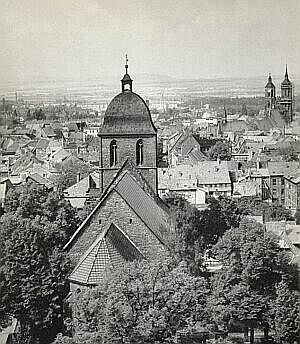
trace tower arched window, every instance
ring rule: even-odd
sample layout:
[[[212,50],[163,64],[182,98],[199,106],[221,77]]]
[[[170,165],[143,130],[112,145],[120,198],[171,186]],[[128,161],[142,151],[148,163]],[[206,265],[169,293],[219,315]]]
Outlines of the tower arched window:
[[[138,165],[142,165],[143,163],[143,141],[140,139],[139,139],[136,144],[136,164]]]
[[[112,140],[110,144],[110,165],[111,167],[116,165],[117,163],[117,144],[115,140]]]

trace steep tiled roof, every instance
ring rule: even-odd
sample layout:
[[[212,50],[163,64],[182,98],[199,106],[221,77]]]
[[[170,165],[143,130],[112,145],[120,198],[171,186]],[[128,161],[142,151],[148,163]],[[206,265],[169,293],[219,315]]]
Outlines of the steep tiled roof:
[[[222,131],[225,132],[244,132],[248,130],[249,130],[249,126],[245,121],[241,120],[236,120],[232,121],[228,121],[227,123],[222,124]]]
[[[143,257],[141,253],[134,244],[120,228],[113,224],[111,224],[106,231],[102,232],[92,245],[83,256],[73,271],[69,278],[71,281],[75,281],[87,285],[93,285],[99,283],[103,277],[103,273],[109,268],[117,269],[118,268],[127,261],[132,261],[138,259],[142,259]]]
[[[217,142],[221,140],[214,138],[206,138],[202,136],[197,134],[193,134],[194,139],[198,142],[201,148],[209,148],[215,144]]]
[[[162,237],[164,232],[169,226],[168,222],[169,214],[162,204],[160,204],[160,199],[156,200],[147,193],[130,174],[128,171],[124,170],[125,162],[102,195],[96,206],[83,222],[65,246],[64,249],[68,249],[73,243],[84,229],[89,223],[98,209],[108,196],[115,190],[127,203],[135,212],[154,234],[162,243]]]
[[[104,118],[103,126],[100,133],[112,133],[149,134],[156,134],[156,129],[152,121],[149,109],[143,99],[138,95],[128,90],[126,90],[115,97],[110,103],[106,111]]]
[[[36,147],[37,149],[41,149],[45,150],[48,146],[50,142],[50,140],[46,139],[41,139],[37,142]]]
[[[268,164],[268,169],[271,176],[274,175],[288,175],[297,169],[299,169],[300,167],[299,163],[295,161],[288,162],[284,161],[269,161]]]
[[[47,179],[43,177],[40,174],[36,173],[32,173],[34,174],[30,174],[26,179],[26,180],[30,179],[38,184],[43,185],[47,187],[50,187],[52,183]]]
[[[289,172],[286,176],[286,178],[294,183],[299,183],[300,181],[300,172],[299,168],[298,168],[294,169],[295,170]]]
[[[127,171],[122,178],[118,183],[115,188],[115,189],[136,213],[154,234],[161,240],[164,232],[168,227],[168,215],[155,201],[152,197],[148,195]]]
[[[165,169],[159,169],[160,178],[159,179],[159,188],[166,186],[171,189],[178,187],[195,188],[200,184],[202,185],[219,184],[231,184],[227,162],[207,161],[203,161],[199,163],[194,165],[179,165],[171,168]]]
[[[43,128],[42,129],[44,133],[47,137],[56,137],[56,135],[52,127],[48,125]]]

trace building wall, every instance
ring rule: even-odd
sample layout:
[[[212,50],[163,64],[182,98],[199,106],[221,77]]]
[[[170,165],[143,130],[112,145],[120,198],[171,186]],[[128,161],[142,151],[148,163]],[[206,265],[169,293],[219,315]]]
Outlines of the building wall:
[[[271,176],[270,179],[270,189],[272,202],[277,204],[284,205],[285,201],[285,184],[283,176]]]
[[[154,191],[157,191],[157,148],[156,135],[146,136],[140,136],[121,137],[114,137],[112,136],[107,138],[103,137],[101,139],[101,162],[102,176],[103,191],[111,181],[116,172],[120,168],[127,158],[129,158],[129,164],[138,168]],[[140,166],[136,166],[136,144],[139,139],[143,139],[143,164]],[[115,140],[117,145],[117,162],[116,166],[110,167],[110,144],[112,140]]]
[[[300,184],[294,183],[287,179],[285,179],[285,206],[288,210],[289,209],[294,212],[295,211],[300,207]]]
[[[99,235],[113,223],[124,231],[127,235],[136,245],[144,256],[148,258],[155,257],[166,249],[157,238],[145,224],[127,204],[116,191],[112,191],[112,192],[99,208],[85,228],[74,244],[69,250],[70,257],[73,265],[77,264],[81,257],[93,243]]]

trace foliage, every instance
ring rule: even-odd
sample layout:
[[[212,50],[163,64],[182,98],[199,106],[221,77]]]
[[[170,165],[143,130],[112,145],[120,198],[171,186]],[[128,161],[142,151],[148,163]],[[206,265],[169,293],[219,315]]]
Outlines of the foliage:
[[[292,145],[288,146],[290,147],[282,147],[278,148],[278,152],[281,157],[282,155],[282,159],[285,161],[298,161],[298,157],[297,153]]]
[[[4,206],[4,212],[6,217],[12,217],[15,215],[19,215],[23,218],[33,219],[37,216],[39,216],[43,219],[53,224],[56,229],[64,233],[64,237],[61,243],[71,236],[78,226],[79,222],[76,212],[69,202],[63,199],[58,192],[51,191],[44,187],[33,183],[10,189],[7,195]]]
[[[299,318],[300,310],[300,293],[294,290],[290,290],[290,288],[284,282],[280,282],[276,288],[276,297],[275,301],[273,305],[272,312],[273,326],[275,334],[275,339],[279,342],[286,342],[290,343],[299,342],[300,324]]]
[[[75,336],[73,337],[64,336],[61,334],[59,334],[53,344],[102,344],[101,336],[95,333],[91,333],[87,332],[88,333],[75,334]]]
[[[78,159],[71,159],[73,160],[56,165],[56,168],[61,172],[55,182],[55,184],[59,190],[60,192],[73,185],[77,182],[78,178],[79,175],[81,179],[84,178],[94,171],[94,167]]]
[[[289,257],[280,251],[277,243],[274,237],[268,233],[264,233],[263,227],[258,223],[244,219],[241,222],[239,228],[235,228],[227,231],[214,247],[213,250],[215,257],[223,263],[223,269],[212,278],[212,293],[209,304],[213,318],[217,323],[227,327],[230,322],[250,327],[259,326],[268,328],[270,325],[270,312],[276,297],[276,285],[283,280],[291,291],[297,289],[297,271],[295,266],[289,265]]]
[[[125,264],[120,270],[110,272],[99,287],[80,293],[74,301],[75,314],[80,318],[80,331],[96,333],[101,337],[103,343],[175,343],[175,338],[177,331],[187,328],[193,328],[197,324],[206,322],[207,317],[205,307],[208,289],[204,278],[190,276],[184,265],[175,267],[172,261],[164,257],[164,259],[150,262],[142,261],[137,261]]]
[[[69,264],[61,250],[62,246],[74,231],[78,222],[76,215],[70,205],[59,197],[59,195],[39,186],[29,185],[9,190],[4,207],[5,212],[0,219],[0,273],[1,277],[0,288],[1,292],[0,307],[0,316],[1,320],[9,314],[18,319],[21,325],[22,342],[26,344],[27,340],[38,338],[44,343],[54,338],[57,332],[61,331],[62,324],[63,301],[68,292],[68,284],[66,278],[69,268]]]
[[[6,231],[1,231],[1,239],[6,241],[2,246],[1,272],[3,276],[6,288],[1,296],[1,303],[5,314],[11,314],[21,322],[22,330],[23,340],[33,337],[45,340],[60,329],[62,325],[63,300],[68,291],[67,284],[65,277],[68,270],[68,266],[63,256],[57,248],[60,244],[59,238],[52,239],[51,235],[54,231],[52,226],[45,222],[38,216],[34,219],[25,219],[16,215],[14,219],[3,216],[1,225],[5,225]]]
[[[215,143],[215,145],[210,148],[208,152],[208,155],[210,159],[215,160],[219,159],[222,160],[230,160],[231,158],[232,153],[231,150],[231,146],[229,142],[223,142],[219,141]]]
[[[248,215],[263,215],[266,221],[279,221],[284,219],[289,220],[293,219],[290,210],[286,209],[284,206],[275,204],[269,204],[261,200],[261,198],[257,196],[253,196],[249,197],[242,197],[237,200],[237,206],[243,214]]]
[[[206,249],[217,242],[218,238],[223,235],[226,231],[232,227],[238,227],[241,217],[240,211],[237,207],[235,201],[225,197],[218,197],[220,199],[208,198],[208,208],[202,211],[193,206],[182,197],[175,194],[168,194],[165,199],[173,214],[175,225],[175,230],[171,234],[168,241],[177,261],[185,261],[193,274],[199,274],[202,270],[203,255]]]

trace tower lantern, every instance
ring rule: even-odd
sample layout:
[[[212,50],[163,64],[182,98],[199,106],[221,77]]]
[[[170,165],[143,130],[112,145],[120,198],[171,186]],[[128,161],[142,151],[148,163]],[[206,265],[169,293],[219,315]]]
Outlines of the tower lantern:
[[[125,58],[125,74],[122,79],[121,82],[122,88],[122,92],[129,90],[132,91],[132,80],[128,73],[128,57],[126,53]]]

